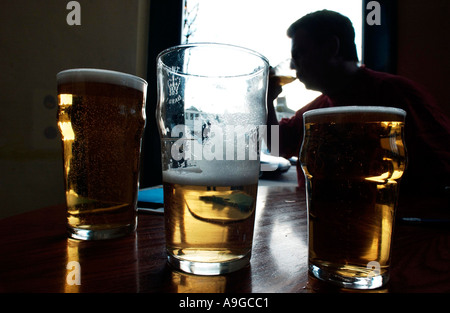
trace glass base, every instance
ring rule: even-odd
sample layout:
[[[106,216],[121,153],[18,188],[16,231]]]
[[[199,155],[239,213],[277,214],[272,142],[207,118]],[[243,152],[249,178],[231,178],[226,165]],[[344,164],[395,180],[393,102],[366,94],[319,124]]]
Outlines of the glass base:
[[[378,275],[369,275],[364,277],[360,276],[353,275],[341,275],[335,270],[329,268],[323,267],[319,267],[313,264],[309,264],[309,270],[312,275],[320,280],[334,284],[344,288],[355,289],[364,289],[366,290],[379,288],[383,286],[387,283],[389,279],[389,275],[388,270],[382,274]]]
[[[135,231],[136,229],[136,224],[130,224],[125,226],[108,229],[85,229],[68,227],[68,232],[70,237],[74,239],[85,240],[103,240],[117,238],[125,236]]]
[[[198,275],[220,275],[230,273],[238,270],[243,268],[249,264],[250,260],[251,253],[249,253],[240,258],[232,260],[225,262],[193,262],[195,261],[181,259],[175,256],[168,252],[168,261],[171,266],[178,270],[188,273]]]

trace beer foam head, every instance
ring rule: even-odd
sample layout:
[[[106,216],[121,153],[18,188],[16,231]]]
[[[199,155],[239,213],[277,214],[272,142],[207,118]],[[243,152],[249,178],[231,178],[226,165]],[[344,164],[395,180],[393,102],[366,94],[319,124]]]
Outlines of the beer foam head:
[[[193,168],[177,168],[163,171],[163,181],[169,183],[191,185],[228,186],[237,186],[253,184],[257,183],[259,178],[259,171],[260,165],[259,161],[254,160],[250,161],[204,161],[198,162],[200,166]]]
[[[304,123],[322,123],[337,122],[335,123],[344,122],[363,122],[386,121],[398,121],[402,122],[405,120],[406,112],[401,109],[392,107],[372,106],[344,106],[340,107],[336,107],[317,109],[308,111],[303,114]]]
[[[57,74],[57,80],[58,84],[70,83],[75,82],[96,82],[112,84],[116,85],[129,87],[140,91],[145,92],[147,86],[147,82],[143,79],[139,77],[133,75],[115,71],[99,69],[80,68],[78,69],[71,69],[62,71]]]

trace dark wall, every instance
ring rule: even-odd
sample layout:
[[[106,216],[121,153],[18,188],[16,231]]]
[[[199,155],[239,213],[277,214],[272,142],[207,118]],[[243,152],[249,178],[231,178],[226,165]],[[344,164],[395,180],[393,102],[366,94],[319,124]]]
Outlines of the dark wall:
[[[149,36],[148,47],[148,67],[147,74],[148,90],[146,111],[147,117],[147,123],[144,135],[142,150],[140,188],[161,184],[162,180],[161,173],[161,159],[159,133],[156,124],[155,114],[157,101],[156,68],[156,59],[159,53],[165,49],[181,43],[182,20],[183,9],[182,0],[173,0],[169,1],[161,0],[151,0],[150,5]]]
[[[398,38],[397,73],[413,80],[424,86],[434,98],[436,102],[447,115],[450,116],[450,93],[448,93],[450,78],[450,1],[446,0],[398,0]]]

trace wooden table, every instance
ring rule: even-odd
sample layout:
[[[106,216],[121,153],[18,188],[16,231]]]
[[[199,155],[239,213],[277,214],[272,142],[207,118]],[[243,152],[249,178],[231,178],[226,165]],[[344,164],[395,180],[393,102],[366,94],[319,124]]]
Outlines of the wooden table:
[[[137,231],[132,235],[119,239],[86,242],[68,239],[65,232],[65,214],[63,205],[45,208],[0,220],[0,292],[117,292],[136,293],[157,292],[170,293],[175,292],[208,293],[305,293],[346,291],[321,282],[308,276],[307,269],[307,218],[304,191],[294,187],[259,187],[253,250],[251,265],[237,272],[222,276],[195,276],[174,271],[167,265],[164,247],[164,215],[140,213]],[[435,227],[419,225],[407,225],[399,223],[395,228],[392,259],[392,273],[390,283],[384,288],[374,292],[450,292],[450,230],[447,226]],[[81,269],[81,285],[68,284],[66,280],[73,268],[65,269],[69,261],[79,262]],[[430,202],[410,201],[417,206],[430,204]],[[448,213],[448,203],[439,203],[443,208]],[[400,215],[410,211],[400,208]]]

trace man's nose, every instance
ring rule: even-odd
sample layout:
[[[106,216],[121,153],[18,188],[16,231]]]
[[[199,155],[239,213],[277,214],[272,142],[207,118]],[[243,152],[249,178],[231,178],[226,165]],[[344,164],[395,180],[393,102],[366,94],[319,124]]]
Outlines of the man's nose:
[[[295,64],[294,59],[291,59],[290,64],[290,69],[295,70],[296,69],[296,65]]]

